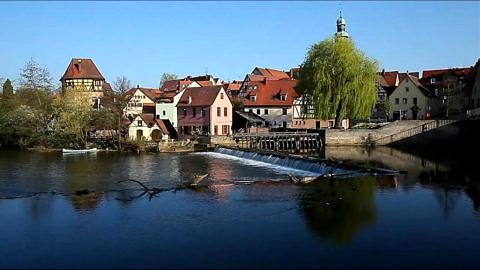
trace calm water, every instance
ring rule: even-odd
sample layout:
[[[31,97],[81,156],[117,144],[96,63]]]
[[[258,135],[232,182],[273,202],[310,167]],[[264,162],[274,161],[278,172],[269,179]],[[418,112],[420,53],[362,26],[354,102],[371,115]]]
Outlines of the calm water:
[[[277,268],[362,267],[468,267],[479,268],[478,251],[480,247],[480,180],[474,170],[465,170],[454,156],[432,161],[386,147],[369,152],[354,148],[334,148],[325,150],[327,158],[346,159],[406,171],[398,176],[370,177],[319,181],[309,186],[294,186],[287,182],[287,174],[309,174],[228,157],[215,153],[131,155],[112,153],[69,155],[0,150],[0,263],[0,267],[87,268],[160,268],[230,268],[273,267]],[[210,173],[200,189],[163,192],[150,199],[146,196],[129,200],[143,191],[134,183],[116,183],[121,180],[136,179],[151,187],[172,188],[196,174]],[[230,184],[232,180],[255,180],[254,184]],[[73,193],[84,188],[96,192],[80,196]]]

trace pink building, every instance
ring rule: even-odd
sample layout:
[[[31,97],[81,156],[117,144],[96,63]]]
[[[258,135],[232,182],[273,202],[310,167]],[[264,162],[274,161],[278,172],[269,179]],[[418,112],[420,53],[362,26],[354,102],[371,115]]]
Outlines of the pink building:
[[[209,86],[190,88],[185,89],[177,105],[177,116],[179,137],[184,138],[190,138],[196,132],[213,135],[226,135],[231,133],[232,119],[233,110],[231,101],[221,84],[220,86]]]

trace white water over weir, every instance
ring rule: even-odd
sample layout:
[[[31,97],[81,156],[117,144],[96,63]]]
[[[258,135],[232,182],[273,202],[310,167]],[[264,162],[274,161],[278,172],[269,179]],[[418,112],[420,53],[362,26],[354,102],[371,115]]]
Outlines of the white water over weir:
[[[339,165],[313,160],[300,157],[295,157],[270,153],[261,153],[253,151],[245,151],[220,147],[215,147],[214,152],[239,158],[256,161],[297,170],[310,172],[318,176],[328,176],[349,177],[369,175],[380,173],[398,173],[394,171],[380,169],[373,170],[368,170],[356,168],[350,168],[342,167]]]

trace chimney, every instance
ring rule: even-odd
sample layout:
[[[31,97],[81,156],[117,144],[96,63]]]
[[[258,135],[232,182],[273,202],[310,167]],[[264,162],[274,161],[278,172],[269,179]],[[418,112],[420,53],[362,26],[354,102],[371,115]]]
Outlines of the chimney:
[[[137,83],[137,89],[139,89],[139,85]]]
[[[385,69],[382,69],[382,73],[380,74],[384,75],[385,73]]]

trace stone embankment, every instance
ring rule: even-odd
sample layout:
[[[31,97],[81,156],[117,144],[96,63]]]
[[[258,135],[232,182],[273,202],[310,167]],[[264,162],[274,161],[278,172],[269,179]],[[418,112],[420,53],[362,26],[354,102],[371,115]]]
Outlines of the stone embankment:
[[[385,145],[403,139],[452,123],[455,121],[441,120],[402,120],[400,121],[396,121],[377,129],[350,129],[346,130],[330,129],[326,129],[326,145],[342,145],[349,146],[373,144],[378,145]]]

